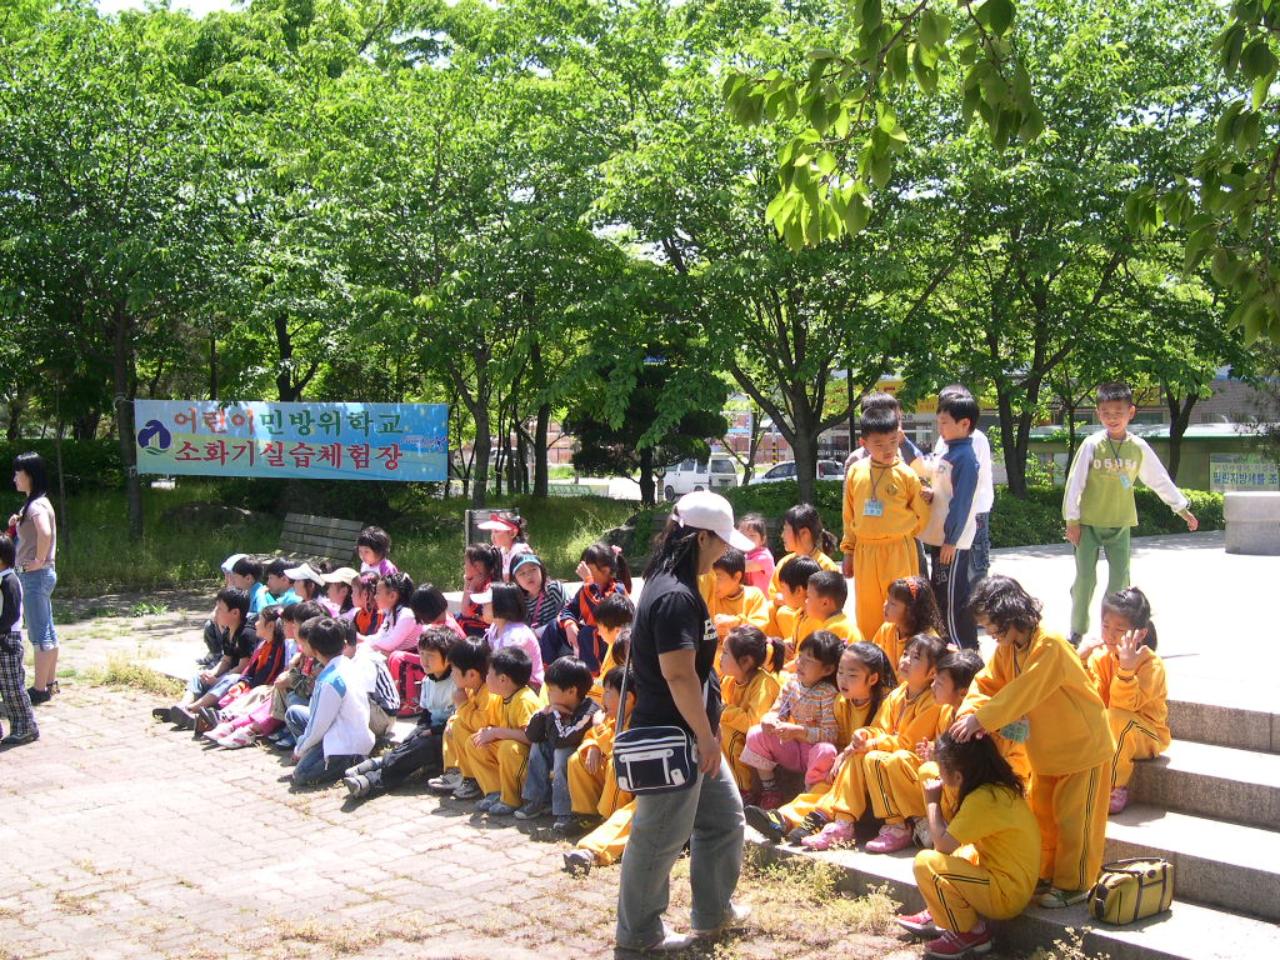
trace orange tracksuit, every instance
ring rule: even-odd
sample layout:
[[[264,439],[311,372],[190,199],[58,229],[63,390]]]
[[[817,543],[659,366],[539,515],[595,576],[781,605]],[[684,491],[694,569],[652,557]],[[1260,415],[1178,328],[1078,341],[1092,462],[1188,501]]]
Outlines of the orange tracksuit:
[[[723,704],[720,720],[722,751],[728,760],[740,790],[750,789],[752,768],[739,762],[747,734],[773,706],[782,688],[777,676],[762,668],[743,686],[729,676],[721,678],[721,689]]]
[[[1094,651],[1088,662],[1088,669],[1107,708],[1109,725],[1116,742],[1116,751],[1112,758],[1110,784],[1112,788],[1128,786],[1135,760],[1154,758],[1167,749],[1171,741],[1171,733],[1168,725],[1167,690],[1165,670],[1162,660],[1153,653],[1139,664],[1135,672],[1122,670],[1117,659],[1105,646]]]
[[[614,775],[611,755],[616,721],[612,718],[588,732],[579,748],[569,760],[568,775],[574,814],[605,817],[604,822],[577,843],[578,848],[592,852],[598,865],[607,865],[620,859],[629,835],[635,804],[632,795],[618,789]],[[605,761],[600,770],[594,774],[586,769],[585,755],[592,745],[601,751]]]

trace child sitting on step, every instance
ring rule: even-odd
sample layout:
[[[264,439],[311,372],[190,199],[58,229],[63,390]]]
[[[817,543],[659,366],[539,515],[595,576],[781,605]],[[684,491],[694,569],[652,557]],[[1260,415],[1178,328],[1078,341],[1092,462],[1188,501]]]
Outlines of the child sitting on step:
[[[901,661],[907,643],[913,636],[923,633],[941,637],[941,618],[932,588],[927,578],[919,575],[895,580],[889,585],[883,613],[884,622],[870,640],[884,651],[890,662],[896,665]]]
[[[777,674],[785,659],[785,647],[781,640],[768,638],[753,624],[734,627],[728,634],[719,663],[722,705],[720,724],[722,751],[729,763],[745,803],[754,803],[759,797],[753,786],[753,768],[740,760],[748,734],[774,706],[781,688]]]

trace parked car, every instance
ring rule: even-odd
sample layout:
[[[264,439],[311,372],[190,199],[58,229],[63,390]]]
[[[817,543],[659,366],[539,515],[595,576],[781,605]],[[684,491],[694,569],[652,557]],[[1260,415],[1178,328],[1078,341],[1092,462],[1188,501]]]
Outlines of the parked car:
[[[795,461],[785,461],[775,465],[764,473],[756,476],[751,480],[751,484],[770,483],[796,479],[796,466]],[[843,480],[844,474],[843,464],[833,460],[818,460],[818,480]]]
[[[667,469],[663,478],[663,490],[665,498],[670,501],[695,490],[720,490],[739,486],[739,478],[736,463],[728,456],[714,455],[708,460],[687,459]]]

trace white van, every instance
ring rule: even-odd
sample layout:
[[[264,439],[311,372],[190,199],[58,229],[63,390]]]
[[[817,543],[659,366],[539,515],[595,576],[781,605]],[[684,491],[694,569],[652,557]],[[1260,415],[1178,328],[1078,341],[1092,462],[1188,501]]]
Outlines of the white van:
[[[666,470],[663,479],[663,490],[666,500],[671,501],[687,493],[697,490],[720,490],[739,486],[738,468],[732,458],[724,455],[712,455],[709,460],[687,459]]]

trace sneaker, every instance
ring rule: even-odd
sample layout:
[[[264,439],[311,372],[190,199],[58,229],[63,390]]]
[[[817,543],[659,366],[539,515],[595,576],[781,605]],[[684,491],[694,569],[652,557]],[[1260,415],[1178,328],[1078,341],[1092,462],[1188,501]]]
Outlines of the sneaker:
[[[695,942],[694,937],[670,931],[664,928],[664,936],[653,943],[643,947],[618,945],[617,949],[623,952],[638,954],[644,956],[655,953],[674,953],[688,950]]]
[[[915,818],[913,822],[913,838],[916,846],[922,849],[931,849],[933,845],[932,835],[926,818]]]
[[[495,792],[482,796],[475,804],[474,809],[478,812],[489,812],[492,806],[501,802],[501,793]]]
[[[290,734],[286,733],[272,741],[273,746],[278,750],[283,751],[292,751],[296,745],[296,739]]]
[[[717,927],[706,929],[693,929],[691,935],[696,939],[712,939],[732,930],[742,927],[747,921],[752,913],[749,905],[739,905],[731,902],[724,918]]]
[[[7,746],[13,746],[27,744],[35,741],[39,739],[39,734],[37,730],[33,729],[29,729],[23,733],[12,732],[7,736],[0,740],[0,744]]]
[[[47,702],[51,699],[52,694],[48,689],[42,690],[38,690],[33,687],[29,687],[28,692],[30,700],[33,705],[39,705]]]
[[[441,775],[428,780],[428,788],[434,792],[441,793],[451,793],[457,790],[463,783],[463,778],[461,772],[455,769],[447,771]]]
[[[152,709],[151,714],[152,718],[157,720],[164,721],[170,720],[171,712],[171,707],[158,707]]]
[[[963,957],[968,954],[986,954],[993,946],[993,936],[989,926],[985,921],[981,921],[975,931],[964,933],[946,931],[939,937],[926,944],[926,956],[947,960]]]
[[[787,821],[775,810],[767,810],[759,806],[749,806],[744,809],[746,823],[772,843],[779,843],[783,840],[787,827]]]
[[[937,937],[944,932],[936,926],[929,910],[925,909],[917,913],[909,915],[899,915],[895,919],[899,926],[913,934],[922,936]]]
[[[504,817],[511,816],[516,813],[517,808],[499,800],[488,807],[487,812],[491,817]]]
[[[482,798],[483,794],[477,783],[474,779],[467,778],[461,781],[458,786],[451,792],[451,798],[455,800],[466,801],[476,800]]]
[[[1066,890],[1052,887],[1038,898],[1039,905],[1047,909],[1062,909],[1083,902],[1088,896],[1088,890]]]
[[[252,746],[256,741],[256,735],[251,726],[245,726],[233,730],[228,734],[216,741],[221,746],[227,749],[238,749]]]
[[[230,736],[237,728],[229,721],[225,721],[203,735],[214,742],[219,742],[224,738]]]
[[[169,710],[169,721],[174,724],[177,730],[189,730],[194,726],[195,718],[192,714],[188,712],[184,706],[176,705]]]
[[[865,848],[867,852],[879,854],[892,853],[905,849],[912,845],[912,832],[909,826],[905,824],[885,824],[881,829],[877,837],[867,843]]]
[[[817,851],[824,851],[837,847],[853,845],[855,841],[854,826],[853,821],[837,820],[826,825],[819,833],[806,837],[801,841],[801,845],[807,849]]]
[[[1083,638],[1082,634],[1073,632],[1069,636],[1069,642],[1073,648],[1079,648]]]
[[[350,776],[368,773],[381,767],[384,758],[368,758],[353,766],[345,771],[345,776]]]
[[[580,837],[590,832],[595,827],[596,819],[577,815],[571,815],[562,817],[556,817],[551,829],[552,834],[557,838],[570,839]]]
[[[820,813],[812,811],[802,823],[786,834],[786,843],[795,846],[799,846],[805,838],[821,831],[829,821]]]
[[[1046,893],[1052,888],[1052,884],[1050,880],[1041,878],[1042,879],[1038,879],[1032,897],[1037,898]]]
[[[363,774],[349,774],[343,777],[343,782],[347,789],[349,799],[356,799],[369,796],[372,791],[372,785],[368,777]]]
[[[1109,814],[1113,815],[1121,813],[1127,806],[1129,798],[1129,792],[1127,787],[1116,787],[1111,791],[1109,803]]]
[[[776,789],[765,789],[760,792],[759,801],[756,805],[765,810],[775,810],[784,804],[784,797],[780,791]]]
[[[528,801],[519,808],[514,811],[515,818],[522,821],[533,820],[539,818],[546,812],[547,806],[543,801]]]
[[[594,865],[594,857],[589,851],[576,849],[567,851],[563,855],[564,871],[574,876],[587,876]]]
[[[204,707],[197,711],[195,717],[193,738],[198,739],[205,733],[218,727],[222,721],[220,712],[212,707]]]

